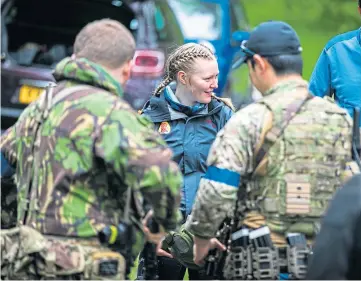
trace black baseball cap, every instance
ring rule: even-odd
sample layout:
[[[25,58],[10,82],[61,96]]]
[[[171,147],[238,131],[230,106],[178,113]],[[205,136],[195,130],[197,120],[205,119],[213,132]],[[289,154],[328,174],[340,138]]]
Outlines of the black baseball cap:
[[[245,55],[243,58],[243,63],[249,58],[256,54],[264,57],[281,55],[288,54],[300,54],[302,51],[302,49],[299,38],[295,30],[288,24],[284,22],[280,21],[268,21],[260,24],[255,28],[251,32],[248,40],[244,40],[241,45],[241,49]]]

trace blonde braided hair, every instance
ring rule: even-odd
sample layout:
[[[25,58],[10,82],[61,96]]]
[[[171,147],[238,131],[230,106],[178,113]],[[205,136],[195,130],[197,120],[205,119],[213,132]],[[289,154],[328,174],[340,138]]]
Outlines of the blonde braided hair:
[[[201,58],[209,60],[216,60],[214,53],[206,46],[201,44],[193,43],[188,43],[179,47],[172,52],[169,56],[166,62],[165,69],[166,75],[155,90],[153,94],[158,96],[162,90],[173,81],[176,80],[176,76],[179,71],[189,72],[192,71],[193,64],[195,59]]]
[[[173,81],[176,80],[176,76],[179,71],[183,71],[188,72],[192,71],[193,64],[196,59],[201,58],[209,60],[216,60],[215,56],[211,49],[206,46],[201,44],[192,43],[188,43],[179,47],[172,52],[167,59],[165,67],[166,75],[154,91],[153,95],[157,95],[159,96],[163,89]],[[234,111],[236,110],[230,98],[221,98],[212,93],[212,97],[222,102],[229,107]]]

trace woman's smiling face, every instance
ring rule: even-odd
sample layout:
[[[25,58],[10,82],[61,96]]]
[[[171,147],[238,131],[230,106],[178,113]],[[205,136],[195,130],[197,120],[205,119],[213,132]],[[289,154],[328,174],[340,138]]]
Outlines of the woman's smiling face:
[[[212,59],[212,60],[200,58],[194,60],[191,73],[190,72],[188,77],[186,86],[192,94],[196,102],[207,104],[211,102],[211,96],[214,91],[218,86],[218,76],[219,72],[218,65],[217,61]]]

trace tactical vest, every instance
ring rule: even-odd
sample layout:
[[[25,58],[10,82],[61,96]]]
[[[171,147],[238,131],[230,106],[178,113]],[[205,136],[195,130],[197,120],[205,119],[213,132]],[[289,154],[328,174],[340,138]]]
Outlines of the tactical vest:
[[[319,229],[320,219],[323,215],[331,198],[343,181],[346,162],[351,160],[351,123],[346,121],[346,112],[334,104],[318,97],[310,97],[307,88],[302,85],[294,90],[283,93],[275,93],[257,102],[266,106],[268,110],[265,119],[260,144],[256,146],[256,169],[247,187],[247,200],[246,204],[249,210],[255,210],[246,216],[244,224],[250,227],[256,228],[266,223],[272,232],[284,237],[285,232],[297,232],[302,233],[309,237],[313,237]],[[258,221],[253,217],[261,215],[263,221]]]

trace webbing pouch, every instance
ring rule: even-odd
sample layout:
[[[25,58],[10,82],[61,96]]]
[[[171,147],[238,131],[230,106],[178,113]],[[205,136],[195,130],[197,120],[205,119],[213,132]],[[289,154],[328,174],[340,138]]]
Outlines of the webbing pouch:
[[[245,248],[238,246],[236,247],[231,247],[231,249],[228,253],[226,259],[224,269],[224,278],[228,280],[250,280],[252,277],[252,260],[250,247]]]
[[[292,278],[293,279],[298,280],[305,279],[306,277],[308,265],[308,260],[311,252],[309,248],[307,247],[293,247],[287,246],[287,260],[288,274],[289,272]]]
[[[200,269],[200,267],[194,263],[193,258],[194,258],[193,253],[193,235],[189,231],[185,229],[184,224],[178,232],[171,232],[166,236],[165,242],[174,258],[175,258],[182,264],[188,268],[193,269]]]
[[[36,274],[42,277],[51,278],[58,278],[62,276],[68,276],[83,273],[85,268],[85,252],[83,247],[79,245],[69,243],[62,241],[48,240],[44,249],[36,254],[35,257],[36,270],[32,273]]]
[[[276,248],[263,247],[255,248],[251,247],[252,263],[252,267],[253,277],[257,280],[274,280],[278,279],[279,273],[280,273],[278,252]]]

